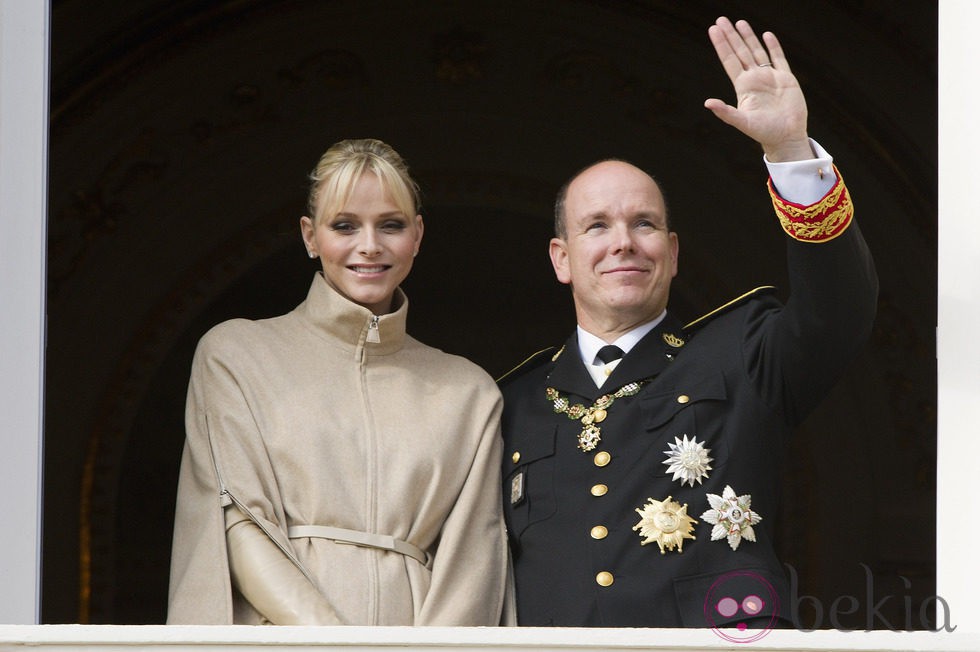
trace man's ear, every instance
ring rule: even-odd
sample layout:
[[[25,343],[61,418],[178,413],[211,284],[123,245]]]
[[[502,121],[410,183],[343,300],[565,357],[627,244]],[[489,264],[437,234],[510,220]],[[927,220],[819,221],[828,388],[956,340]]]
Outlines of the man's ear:
[[[669,235],[673,265],[672,278],[676,276],[678,271],[679,249],[679,240],[676,232],[670,232]]]
[[[564,284],[570,284],[571,278],[568,262],[567,242],[559,238],[552,238],[549,243],[549,253],[554,270],[558,281]]]

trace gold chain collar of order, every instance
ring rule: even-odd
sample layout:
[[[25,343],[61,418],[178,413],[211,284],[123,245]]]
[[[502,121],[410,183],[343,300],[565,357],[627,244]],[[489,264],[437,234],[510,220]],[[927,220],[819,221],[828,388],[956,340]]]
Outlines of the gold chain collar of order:
[[[583,428],[578,437],[578,448],[584,452],[590,452],[598,446],[601,440],[601,428],[599,424],[605,420],[609,409],[616,399],[635,395],[649,379],[629,383],[623,386],[613,393],[603,395],[597,398],[593,405],[589,407],[579,403],[571,405],[568,398],[560,395],[556,389],[552,387],[546,388],[546,398],[553,403],[554,413],[565,414],[569,419],[581,421]]]

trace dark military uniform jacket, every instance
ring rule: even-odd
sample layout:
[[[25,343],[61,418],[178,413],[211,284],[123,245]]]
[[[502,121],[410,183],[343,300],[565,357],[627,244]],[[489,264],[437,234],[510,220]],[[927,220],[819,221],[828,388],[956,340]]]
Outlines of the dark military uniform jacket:
[[[519,624],[529,626],[725,627],[750,619],[774,626],[789,613],[787,584],[772,541],[780,481],[781,453],[785,437],[822,398],[869,335],[875,309],[877,281],[870,256],[855,222],[824,242],[788,239],[791,294],[784,306],[767,290],[754,291],[684,328],[671,313],[627,354],[599,389],[583,365],[574,332],[556,356],[552,350],[501,380],[505,403],[502,426],[504,438],[503,498],[514,563]],[[726,536],[712,541],[716,525],[701,515],[712,508],[708,494],[723,498],[727,486],[735,496],[750,496],[750,510],[761,518],[733,549]],[[653,499],[663,506],[668,498],[686,509],[691,534],[663,550],[656,540],[643,544],[639,511]],[[585,453],[577,446],[584,424],[564,411],[558,413],[546,390],[564,406],[592,407],[598,399],[638,380],[644,382],[637,394],[614,399],[599,426],[601,439],[595,449]],[[711,468],[687,483],[668,470],[668,452],[686,439],[707,449]],[[717,607],[722,597],[734,597],[741,608],[735,613]],[[753,595],[761,599],[748,605],[742,599]]]

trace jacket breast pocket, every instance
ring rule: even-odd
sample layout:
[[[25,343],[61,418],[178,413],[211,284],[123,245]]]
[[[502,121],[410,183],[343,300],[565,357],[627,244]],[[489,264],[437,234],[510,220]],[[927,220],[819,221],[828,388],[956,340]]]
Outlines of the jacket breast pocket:
[[[642,396],[640,402],[644,426],[654,445],[664,452],[699,444],[706,450],[711,459],[710,465],[713,470],[723,468],[729,460],[729,448],[724,434],[725,416],[731,408],[723,374],[713,373],[693,379],[690,383],[681,383]],[[655,475],[668,476],[668,465],[663,465]]]
[[[528,526],[551,516],[556,512],[556,502],[554,486],[554,460],[557,426],[550,429],[536,431],[514,440],[513,450],[508,450],[503,476],[505,515],[508,530],[512,537],[518,538]]]

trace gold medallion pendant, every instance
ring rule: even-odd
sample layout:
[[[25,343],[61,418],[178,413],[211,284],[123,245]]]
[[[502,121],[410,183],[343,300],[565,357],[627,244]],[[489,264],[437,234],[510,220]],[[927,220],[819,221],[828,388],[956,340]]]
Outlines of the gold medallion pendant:
[[[668,496],[666,500],[660,502],[650,497],[644,506],[635,510],[641,516],[641,520],[631,529],[639,531],[640,536],[644,538],[640,545],[645,545],[656,542],[659,546],[662,555],[669,550],[676,550],[682,552],[684,539],[696,539],[692,532],[696,520],[687,515],[687,504],[681,505]]]
[[[551,387],[546,388],[546,394],[547,400],[552,401],[555,413],[564,414],[570,419],[579,420],[584,427],[577,438],[578,442],[578,448],[584,452],[590,452],[598,446],[601,440],[601,429],[599,425],[607,418],[609,409],[616,399],[637,394],[641,388],[649,379],[626,384],[614,393],[602,395],[589,407],[579,404],[570,405],[568,398],[560,395],[556,389]]]

